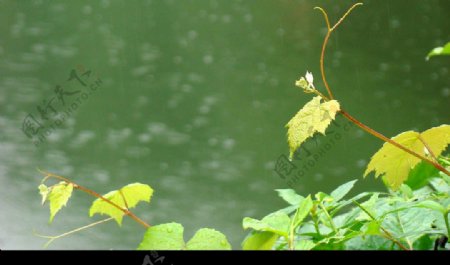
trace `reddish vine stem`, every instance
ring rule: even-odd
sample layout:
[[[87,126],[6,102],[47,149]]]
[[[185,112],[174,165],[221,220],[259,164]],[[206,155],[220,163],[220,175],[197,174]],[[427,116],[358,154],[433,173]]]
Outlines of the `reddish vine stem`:
[[[340,112],[342,115],[367,132],[380,139],[391,144],[412,155],[430,164],[439,170],[450,176],[450,172],[444,168],[444,167],[437,163],[407,148],[391,139],[376,131],[372,129],[368,126],[362,123],[358,120],[352,116],[343,109],[341,109]]]
[[[372,135],[386,142],[391,144],[412,155],[430,164],[440,171],[450,176],[450,172],[438,163],[431,160],[398,143],[393,140],[374,130],[361,122],[342,109],[340,111],[347,119],[351,121],[359,127],[367,132]],[[324,66],[324,60],[325,56],[326,46],[329,40],[331,34],[344,20],[351,12],[355,7],[362,5],[362,3],[357,3],[350,7],[344,15],[340,18],[336,24],[331,27],[329,21],[327,13],[320,7],[316,7],[316,9],[320,10],[324,16],[325,21],[327,26],[327,33],[325,37],[323,42],[321,55],[320,60],[320,66],[322,79],[325,87],[329,95],[329,98],[321,96],[326,100],[329,100],[334,98],[329,85],[326,79],[325,71]],[[423,144],[429,149],[425,143]],[[435,154],[429,153],[433,155]]]
[[[325,76],[324,63],[324,59],[326,47],[326,45],[331,34],[331,31],[329,30],[326,35],[324,41],[322,48],[321,56],[320,61],[320,67],[321,71],[322,79],[329,95],[330,99],[334,99],[333,95],[327,81]]]
[[[80,190],[94,197],[98,198],[102,200],[123,212],[124,214],[129,216],[135,221],[147,229],[151,226],[133,213],[127,209],[125,209],[110,200],[106,198],[94,191],[90,189],[80,185],[68,179],[58,175],[47,172],[46,172],[39,170],[39,171],[45,175],[44,181],[48,178],[52,177],[66,182],[72,184],[75,188]]]
[[[346,13],[340,18],[336,24],[331,27],[327,13],[320,7],[315,7],[315,9],[317,9],[321,11],[324,16],[325,21],[327,26],[327,33],[324,40],[322,47],[320,61],[320,67],[322,78],[323,81],[329,95],[330,99],[334,99],[332,92],[325,77],[324,62],[326,47],[327,44],[332,32],[338,27],[351,12],[352,10],[358,6],[363,5],[362,3],[356,3],[348,9]]]

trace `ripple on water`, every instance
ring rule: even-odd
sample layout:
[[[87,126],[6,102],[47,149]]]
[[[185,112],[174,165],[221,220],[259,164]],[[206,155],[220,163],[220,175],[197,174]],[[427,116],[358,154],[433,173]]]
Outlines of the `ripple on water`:
[[[168,127],[166,124],[158,122],[152,122],[147,125],[147,129],[150,134],[152,138],[154,138],[156,142],[160,142],[169,144],[174,145],[178,145],[186,143],[190,140],[190,135],[183,133],[177,131]]]
[[[124,129],[119,129],[117,130],[113,129],[109,129],[107,133],[106,141],[107,143],[108,144],[113,147],[117,147],[120,144],[128,139],[129,139],[132,134],[132,129],[128,128],[122,128]]]
[[[445,97],[449,97],[450,95],[450,89],[448,87],[444,87],[441,91],[441,95]]]
[[[72,140],[70,144],[72,148],[73,147],[81,147],[87,144],[90,140],[94,139],[96,134],[95,133],[94,131],[86,130],[82,130],[84,131],[80,131]]]
[[[97,181],[101,183],[108,183],[110,181],[111,177],[108,171],[104,170],[96,170],[92,172],[92,177]]]

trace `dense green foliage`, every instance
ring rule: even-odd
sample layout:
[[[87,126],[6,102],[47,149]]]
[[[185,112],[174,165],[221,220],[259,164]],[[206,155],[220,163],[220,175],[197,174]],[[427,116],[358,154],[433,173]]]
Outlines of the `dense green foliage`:
[[[427,180],[426,186],[413,184],[414,189],[406,184],[402,184],[398,191],[378,192],[365,192],[352,196],[347,196],[357,181],[347,182],[328,194],[322,192],[304,197],[298,194],[293,189],[285,189],[277,190],[280,197],[288,203],[287,207],[270,214],[259,220],[244,217],[243,224],[244,229],[252,229],[243,243],[243,248],[248,250],[263,249],[323,250],[328,249],[348,250],[353,249],[380,250],[403,249],[412,249],[429,250],[434,248],[434,242],[443,236],[449,237],[450,231],[448,220],[448,216],[450,209],[450,177],[443,173],[438,173],[419,163],[409,175],[409,179],[416,179],[418,175]],[[440,162],[450,168],[450,163],[448,157],[441,157]]]

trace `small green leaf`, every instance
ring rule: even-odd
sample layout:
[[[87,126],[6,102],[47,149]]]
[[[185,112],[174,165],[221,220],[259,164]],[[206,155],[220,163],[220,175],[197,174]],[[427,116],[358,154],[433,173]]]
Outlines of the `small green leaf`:
[[[366,235],[380,235],[380,223],[378,221],[374,220],[370,222],[369,222],[367,226],[367,228],[365,232]]]
[[[310,196],[308,196],[308,197],[301,201],[297,210],[294,216],[293,221],[293,228],[290,229],[294,229],[300,225],[301,223],[307,216],[310,212],[313,206],[313,202]]]
[[[182,250],[184,247],[184,242],[183,235],[184,229],[182,225],[177,223],[169,223],[153,226],[148,228],[144,235],[144,237],[137,250]]]
[[[244,240],[242,244],[243,250],[271,250],[273,246],[279,237],[280,236],[274,233],[270,232],[268,232],[252,231],[248,237]]]
[[[187,250],[231,250],[231,246],[227,240],[226,236],[220,232],[213,229],[203,228],[198,230],[192,238],[192,239],[187,242],[186,247]]]
[[[50,217],[49,222],[51,223],[57,213],[62,207],[66,205],[71,196],[73,189],[73,185],[64,181],[51,187],[50,192],[48,195],[48,199],[50,203]]]
[[[332,100],[322,103],[321,102],[321,96],[315,96],[312,100],[305,104],[303,108],[288,122],[286,126],[288,129],[287,135],[290,152],[290,159],[292,159],[294,153],[306,139],[310,138],[317,132],[324,134],[326,129],[335,118],[336,113],[340,110],[340,106],[337,100]]]
[[[343,198],[353,187],[357,180],[352,180],[340,186],[333,191],[331,192],[330,196],[333,197],[335,203],[336,202],[337,202]]]
[[[428,61],[431,57],[435,56],[450,55],[450,42],[447,43],[447,44],[442,47],[437,47],[430,51],[426,58]]]
[[[333,216],[338,212],[344,207],[350,204],[354,204],[354,201],[357,201],[362,199],[363,198],[373,194],[373,192],[365,192],[358,194],[348,199],[339,201],[334,205],[332,205],[336,207],[330,211],[330,215]]]
[[[292,205],[298,205],[303,198],[304,200],[304,197],[300,195],[299,195],[292,189],[276,189],[276,192],[277,190],[279,196],[287,202]]]
[[[318,202],[332,202],[333,200],[333,198],[329,195],[323,192],[319,192],[315,194],[315,197]]]
[[[246,229],[250,228],[259,231],[265,231],[272,232],[279,235],[287,237],[290,223],[290,219],[288,215],[284,213],[280,212],[275,212],[265,217],[261,220],[259,220],[247,217],[243,218],[243,228]]]
[[[310,250],[316,246],[316,245],[313,241],[309,240],[299,240],[295,245],[295,250]]]
[[[112,191],[102,196],[111,201],[123,209],[128,209],[133,208],[141,201],[150,202],[151,197],[153,193],[153,189],[149,186],[144,184],[138,183],[134,183],[123,187],[119,190]],[[119,225],[121,225],[122,219],[125,213],[112,205],[105,201],[101,199],[96,199],[91,206],[89,214],[91,217],[96,213],[109,215],[114,218]]]
[[[44,205],[44,204],[47,199],[48,195],[50,191],[50,190],[46,185],[42,184],[38,186],[39,192],[42,197],[41,204]]]
[[[416,207],[426,208],[441,212],[443,214],[445,214],[447,212],[446,208],[437,202],[429,200],[425,200],[427,201],[423,201],[417,204]]]

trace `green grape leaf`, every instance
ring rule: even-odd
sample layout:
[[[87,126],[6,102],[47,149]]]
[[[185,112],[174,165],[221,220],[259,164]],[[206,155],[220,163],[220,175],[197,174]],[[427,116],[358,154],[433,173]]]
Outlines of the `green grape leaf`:
[[[276,189],[276,190],[281,198],[287,202],[292,205],[298,205],[304,198],[303,196],[299,195],[292,189]]]
[[[248,237],[243,241],[242,246],[243,250],[271,250],[273,246],[279,237],[279,235],[275,234],[276,233],[268,232],[252,231]]]
[[[421,160],[389,143],[385,143],[380,150],[375,153],[367,167],[364,176],[367,176],[371,171],[375,171],[375,177],[382,175],[386,185],[396,191],[407,178],[409,173]],[[423,142],[425,142],[435,156],[439,156],[446,148],[450,141],[450,125],[443,125],[429,129],[422,133],[411,131],[404,132],[392,138],[396,142],[413,151],[424,156],[428,156],[430,155]]]
[[[184,229],[182,225],[177,223],[168,223],[166,224],[156,225],[148,228],[144,235],[144,237],[142,241],[138,247],[138,250],[182,250],[184,247],[184,242],[183,235]]]
[[[213,229],[203,228],[198,230],[192,238],[187,242],[186,247],[187,250],[231,250],[231,246],[227,239],[225,235]]]
[[[73,188],[73,184],[62,181],[62,182],[59,183],[51,187],[49,193],[47,188],[47,199],[50,203],[50,217],[49,222],[51,223],[57,213],[62,207],[66,205],[72,194]],[[45,188],[41,187],[40,189],[44,190],[45,192]]]
[[[125,186],[118,190],[112,191],[102,196],[119,206],[123,209],[129,209],[134,207],[141,201],[150,202],[151,197],[153,193],[153,189],[148,185],[143,184],[139,183],[135,183]],[[99,198],[100,199],[95,200],[91,206],[89,214],[91,217],[96,213],[109,215],[114,218],[119,225],[121,225],[122,219],[125,213],[107,202]]]
[[[430,51],[426,58],[426,60],[428,60],[432,57],[435,56],[450,55],[450,42],[447,43],[447,44],[442,47],[437,47]]]
[[[265,231],[272,232],[279,235],[287,237],[288,235],[290,220],[289,216],[287,214],[280,212],[275,212],[265,217],[261,220],[259,220],[247,217],[243,218],[243,228],[246,229],[251,228],[257,231]]]
[[[290,159],[292,159],[294,153],[306,139],[310,138],[317,132],[324,134],[326,129],[335,118],[336,113],[340,110],[340,106],[337,100],[332,100],[322,103],[321,102],[321,97],[317,96],[304,105],[304,107],[285,125],[288,129],[287,135],[290,152]]]

